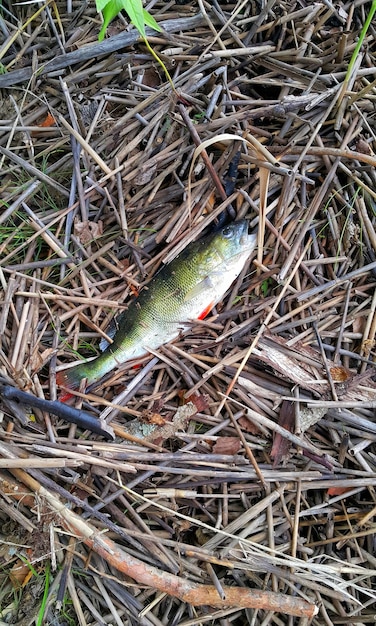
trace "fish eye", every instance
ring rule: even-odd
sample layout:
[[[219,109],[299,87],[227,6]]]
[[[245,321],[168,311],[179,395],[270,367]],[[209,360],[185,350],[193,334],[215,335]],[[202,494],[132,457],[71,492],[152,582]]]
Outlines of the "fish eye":
[[[230,226],[228,226],[223,229],[222,233],[225,238],[231,238],[233,235],[233,228]]]

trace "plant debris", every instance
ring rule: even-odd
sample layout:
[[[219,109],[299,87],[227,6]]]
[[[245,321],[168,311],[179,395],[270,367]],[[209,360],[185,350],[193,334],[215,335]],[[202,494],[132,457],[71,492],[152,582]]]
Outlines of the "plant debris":
[[[148,41],[171,74],[176,92],[134,28],[121,15],[110,24],[105,40],[97,42],[102,23],[93,2],[12,3],[4,0],[0,9],[0,368],[3,396],[0,400],[0,622],[20,624],[204,624],[294,624],[327,624],[374,623],[376,559],[376,379],[375,356],[376,310],[376,159],[375,22],[364,30],[373,2],[242,1],[152,2],[146,6],[163,30],[148,32]],[[137,362],[122,364],[86,393],[75,390],[67,405],[116,436],[111,442],[51,411],[61,397],[55,373],[80,360],[96,356],[109,328],[160,267],[221,220],[246,218],[258,234],[259,247],[221,303],[180,337]],[[9,397],[9,387],[26,395]],[[24,398],[40,400],[28,407]]]

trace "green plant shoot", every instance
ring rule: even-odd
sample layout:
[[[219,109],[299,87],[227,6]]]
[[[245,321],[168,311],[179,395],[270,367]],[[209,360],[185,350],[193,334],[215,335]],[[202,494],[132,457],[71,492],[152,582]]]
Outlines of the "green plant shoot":
[[[135,26],[152,56],[156,59],[163,69],[173,89],[175,90],[171,77],[164,63],[151,47],[147,39],[146,32],[146,25],[159,32],[161,28],[152,15],[143,8],[142,0],[95,0],[97,11],[102,12],[103,18],[103,24],[97,39],[101,42],[104,38],[106,30],[111,21],[124,9],[128,16],[131,23]]]
[[[96,5],[98,12],[102,12],[104,21],[98,37],[101,42],[104,38],[105,32],[110,22],[124,9],[130,19],[141,35],[145,40],[146,36],[145,26],[149,26],[160,33],[161,29],[156,21],[150,13],[143,9],[142,0],[96,0]]]

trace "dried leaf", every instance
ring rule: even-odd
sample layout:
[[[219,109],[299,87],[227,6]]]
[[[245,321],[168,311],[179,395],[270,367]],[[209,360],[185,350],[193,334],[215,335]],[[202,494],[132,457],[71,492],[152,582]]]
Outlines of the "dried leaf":
[[[142,412],[142,419],[143,423],[156,425],[158,426],[162,426],[166,424],[166,420],[161,414],[153,412],[152,410],[148,411],[146,410]]]
[[[42,351],[44,352],[39,352],[38,350],[34,350],[30,356],[30,367],[33,372],[37,372],[48,362],[55,351],[53,348],[47,348]]]
[[[238,423],[242,430],[249,433],[254,435],[258,435],[260,432],[259,428],[249,419],[245,416],[243,416],[238,419]]]
[[[56,125],[56,121],[52,114],[50,113],[48,113],[46,117],[42,122],[37,125],[40,127],[50,127]]]
[[[82,222],[75,222],[74,229],[75,234],[78,238],[81,243],[85,245],[102,236],[103,232],[103,222],[100,220],[97,222],[86,220]]]
[[[340,366],[330,367],[330,373],[334,382],[345,382],[351,378],[351,373],[347,368]]]
[[[272,449],[270,455],[273,460],[273,467],[280,465],[283,460],[287,459],[289,451],[291,445],[290,441],[278,433],[274,433]],[[290,432],[294,432],[295,416],[294,406],[292,402],[286,400],[281,403],[279,418],[278,422],[280,426],[284,428]]]
[[[150,182],[156,174],[157,168],[157,161],[154,159],[148,161],[140,166],[138,170],[137,175],[134,181],[136,186],[142,186]]]
[[[219,437],[215,443],[212,449],[214,453],[219,454],[230,455],[234,455],[238,453],[241,447],[241,443],[239,437]]]
[[[362,316],[358,316],[360,317],[355,317],[352,321],[352,326],[353,332],[358,333],[363,333],[366,323],[366,318]]]
[[[335,487],[330,487],[327,491],[328,496],[334,496],[341,495],[351,490],[351,487],[337,487],[333,486]]]

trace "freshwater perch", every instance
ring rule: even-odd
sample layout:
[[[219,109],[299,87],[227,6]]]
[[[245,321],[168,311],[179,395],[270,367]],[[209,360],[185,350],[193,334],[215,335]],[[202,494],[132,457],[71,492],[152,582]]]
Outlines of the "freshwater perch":
[[[142,290],[139,296],[131,302],[127,310],[117,318],[115,328],[108,331],[109,337],[114,339],[99,357],[57,373],[57,385],[71,389],[79,389],[82,379],[86,379],[86,385],[91,385],[117,366],[131,360],[142,357],[148,352],[148,348],[154,350],[176,338],[180,333],[188,328],[188,323],[203,319],[223,297],[244,266],[247,259],[256,246],[256,234],[248,234],[248,221],[240,220],[219,229],[191,244],[171,262],[163,267]]]

